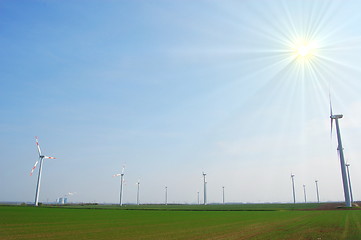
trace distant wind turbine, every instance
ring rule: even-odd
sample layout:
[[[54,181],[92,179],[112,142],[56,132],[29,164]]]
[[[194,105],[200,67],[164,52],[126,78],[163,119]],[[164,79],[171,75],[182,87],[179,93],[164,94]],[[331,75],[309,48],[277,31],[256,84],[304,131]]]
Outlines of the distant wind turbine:
[[[204,180],[204,205],[208,204],[207,203],[206,194],[206,182],[207,184],[206,179],[206,174],[203,172],[202,172]]]
[[[317,197],[317,202],[319,203],[320,202],[319,199],[319,193],[318,184],[318,180],[315,180],[316,189]]]
[[[306,185],[303,185],[304,194],[304,198],[306,204],[307,203],[306,192]]]
[[[296,203],[295,192],[294,179],[295,175],[291,173],[292,185],[293,193],[293,197],[294,205]]]
[[[141,204],[140,203],[139,200],[139,196],[140,184],[140,178],[136,184],[137,184],[137,205]]]
[[[348,179],[349,187],[350,195],[351,199],[351,203],[353,203],[353,197],[351,183],[349,169],[350,164],[346,164],[347,170]]]
[[[341,169],[343,184],[345,203],[346,207],[351,207],[350,195],[350,191],[349,186],[347,179],[346,169],[343,150],[339,125],[339,121],[337,121],[343,117],[343,115],[341,114],[335,115],[332,113],[332,109],[331,98],[330,99],[330,108],[331,128],[331,135],[332,137],[333,121],[334,120],[336,124],[337,139],[338,141],[338,147],[337,149],[339,154]]]
[[[35,201],[34,205],[37,206],[38,206],[38,202],[40,190],[41,179],[42,169],[43,159],[55,159],[55,157],[51,157],[43,155],[41,152],[40,146],[38,141],[38,137],[35,137],[36,141],[36,143],[39,155],[39,159],[36,161],[31,171],[30,175],[31,177],[33,173],[39,161],[40,161],[38,176],[36,191],[35,197]]]
[[[225,187],[223,186],[222,186],[222,201],[224,205],[225,203],[225,192],[224,191]]]
[[[165,205],[167,205],[167,186],[165,186]]]
[[[125,166],[124,167],[123,165],[122,170],[120,174],[114,174],[113,177],[117,177],[120,176],[120,198],[119,203],[120,201],[119,205],[122,206],[122,202],[123,190],[124,174]]]
[[[199,191],[197,193],[197,198],[198,206],[200,204]]]

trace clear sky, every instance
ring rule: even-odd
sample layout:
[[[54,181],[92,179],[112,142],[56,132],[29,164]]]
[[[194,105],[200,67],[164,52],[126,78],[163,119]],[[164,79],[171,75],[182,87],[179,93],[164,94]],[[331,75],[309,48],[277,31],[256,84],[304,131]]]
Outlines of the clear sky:
[[[196,203],[198,190],[202,196],[202,171],[207,172],[208,202],[222,202],[222,186],[225,186],[226,202],[292,202],[291,172],[295,174],[297,201],[303,202],[302,184],[306,184],[308,201],[316,201],[315,179],[319,180],[321,202],[343,200],[343,194],[335,134],[330,139],[329,96],[330,91],[335,113],[345,114],[340,123],[346,158],[351,164],[350,169],[355,199],[361,200],[361,147],[361,66],[361,2],[356,0],[340,1],[280,1],[276,0],[208,1],[147,1],[65,1],[51,0],[27,1],[1,0],[0,5],[0,127],[1,136],[0,201],[34,201],[37,171],[30,178],[29,173],[38,156],[34,136],[38,136],[44,154],[58,158],[44,160],[40,201],[52,201],[70,192],[77,192],[68,201],[118,203],[119,179],[111,177],[126,164],[124,202],[136,202],[136,182],[140,178],[140,202],[145,203],[160,203],[164,201],[164,186],[168,185],[168,202]],[[297,55],[299,43],[310,49],[310,54],[304,57]]]

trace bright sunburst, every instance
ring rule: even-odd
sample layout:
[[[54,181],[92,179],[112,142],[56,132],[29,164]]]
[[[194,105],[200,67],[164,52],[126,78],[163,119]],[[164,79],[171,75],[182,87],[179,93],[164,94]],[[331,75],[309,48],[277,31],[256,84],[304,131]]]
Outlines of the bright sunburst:
[[[316,43],[311,41],[299,40],[301,41],[297,41],[292,47],[293,51],[293,55],[294,53],[295,57],[300,58],[304,60],[306,59],[310,59],[315,55],[317,48]]]

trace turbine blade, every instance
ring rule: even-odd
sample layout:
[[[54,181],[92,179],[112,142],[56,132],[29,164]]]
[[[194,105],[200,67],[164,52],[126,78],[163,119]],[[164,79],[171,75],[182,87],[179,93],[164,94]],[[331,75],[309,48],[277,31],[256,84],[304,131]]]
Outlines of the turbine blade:
[[[57,159],[55,157],[45,156],[44,157],[44,158],[49,159]]]
[[[112,175],[112,177],[116,177],[122,175],[120,174],[116,174]]]
[[[30,175],[31,177],[33,173],[36,168],[37,165],[39,161],[37,160],[34,165],[32,169],[31,170]]]
[[[43,155],[41,153],[41,151],[40,146],[38,141],[38,137],[36,136],[35,135],[36,143],[38,150],[39,156]]]
[[[123,174],[125,169],[125,165],[123,165],[121,173]]]
[[[331,127],[330,132],[330,137],[332,140],[333,130],[333,117],[332,119],[333,113],[332,108],[331,95],[329,91],[329,97],[330,113],[330,120],[331,118],[330,127]]]

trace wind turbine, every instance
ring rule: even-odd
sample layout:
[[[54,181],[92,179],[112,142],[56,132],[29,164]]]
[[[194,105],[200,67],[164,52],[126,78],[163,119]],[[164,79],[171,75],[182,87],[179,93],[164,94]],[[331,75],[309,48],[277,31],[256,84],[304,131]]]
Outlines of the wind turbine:
[[[165,186],[165,205],[167,205],[167,186]]]
[[[347,170],[348,179],[349,187],[350,195],[351,199],[351,203],[353,203],[353,197],[351,183],[349,169],[350,164],[346,164]]]
[[[318,184],[318,180],[315,180],[316,188],[317,198],[318,204],[320,202],[319,199],[319,193]]]
[[[199,190],[197,193],[197,200],[199,206],[200,203],[199,194]]]
[[[225,196],[224,191],[225,187],[223,185],[222,187],[222,201],[224,205],[225,203]]]
[[[331,97],[330,100],[330,108],[331,128],[331,135],[332,137],[333,121],[334,120],[336,124],[337,139],[338,141],[338,147],[337,149],[339,153],[341,169],[343,184],[345,203],[346,207],[352,207],[350,199],[350,191],[348,182],[347,178],[346,169],[342,144],[340,130],[339,125],[339,121],[337,121],[343,117],[343,115],[342,114],[334,115],[332,112]]]
[[[141,204],[139,202],[139,196],[140,182],[140,178],[136,184],[137,184],[137,205]]]
[[[208,204],[207,203],[206,198],[206,182],[207,184],[206,179],[206,174],[203,172],[202,172],[204,180],[204,205]]]
[[[122,201],[123,189],[124,175],[125,165],[124,167],[123,165],[122,170],[120,174],[114,174],[113,177],[117,177],[120,176],[120,201],[119,205],[122,206]]]
[[[291,173],[292,185],[293,191],[293,195],[294,205],[296,203],[295,194],[294,179],[295,175]]]
[[[36,191],[35,197],[35,201],[34,205],[37,206],[38,206],[38,202],[40,190],[41,179],[42,169],[43,159],[55,159],[55,157],[51,157],[43,155],[41,152],[40,146],[38,142],[38,137],[35,137],[36,141],[36,143],[39,155],[39,159],[36,161],[30,173],[30,175],[31,177],[33,173],[39,161],[40,161],[38,176]]]
[[[306,185],[303,185],[304,194],[304,198],[306,204],[307,203],[306,194]]]

